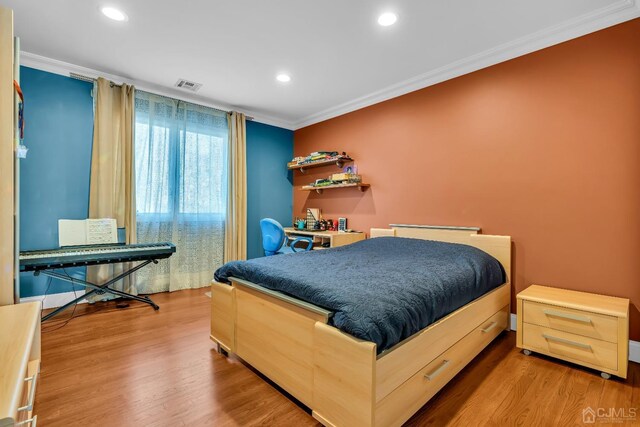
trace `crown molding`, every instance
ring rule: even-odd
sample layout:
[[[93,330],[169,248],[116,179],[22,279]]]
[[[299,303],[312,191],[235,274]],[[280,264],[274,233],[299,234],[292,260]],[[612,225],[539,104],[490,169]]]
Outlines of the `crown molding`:
[[[512,41],[456,61],[444,66],[355,99],[310,115],[298,121],[291,121],[245,109],[239,109],[256,121],[291,130],[295,130],[364,108],[466,74],[542,49],[633,19],[640,17],[640,0],[620,0],[610,5]],[[223,110],[238,109],[208,98],[186,94],[181,91],[141,80],[115,75],[26,52],[21,52],[21,65],[67,76],[72,72],[95,78],[101,76],[118,83],[126,82],[135,86],[139,89]]]
[[[639,0],[621,0],[608,6],[580,16],[512,41],[462,59],[423,74],[387,87],[364,96],[308,116],[294,124],[295,130],[342,115],[457,77],[542,49],[633,19],[640,17],[640,11]]]
[[[69,77],[71,73],[75,73],[92,78],[102,77],[119,84],[124,83],[133,85],[138,89],[209,107],[227,111],[233,110],[240,111],[253,118],[254,121],[287,129],[292,130],[294,125],[292,122],[250,110],[238,108],[228,104],[221,103],[205,97],[190,95],[182,91],[155,84],[142,80],[116,75],[50,58],[32,53],[21,51],[20,56],[20,65],[64,76]]]

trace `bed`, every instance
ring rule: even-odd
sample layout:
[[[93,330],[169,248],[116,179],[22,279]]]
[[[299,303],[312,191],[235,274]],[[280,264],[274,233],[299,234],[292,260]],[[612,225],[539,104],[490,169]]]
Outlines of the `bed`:
[[[421,321],[429,325],[421,328],[419,323],[397,335],[391,330],[362,331],[358,324],[350,330],[344,315],[350,308],[336,291],[337,306],[323,299],[301,298],[290,288],[277,289],[278,283],[270,283],[265,279],[261,285],[248,280],[242,270],[228,269],[221,281],[212,282],[212,306],[211,337],[223,352],[234,353],[268,377],[311,409],[314,417],[326,426],[396,426],[405,422],[503,330],[507,329],[510,307],[511,241],[509,236],[482,235],[476,228],[393,225],[390,229],[371,229],[371,237],[387,236],[464,244],[479,249],[500,263],[502,284],[494,282],[489,288],[476,291],[464,304],[450,313]],[[311,284],[325,281],[330,288],[330,277],[316,271]],[[392,281],[402,282],[413,280],[409,274],[403,275],[401,270]],[[375,245],[358,242],[363,248],[392,244],[381,240]],[[398,311],[403,310],[402,295],[398,294]],[[351,253],[352,260],[369,266]]]

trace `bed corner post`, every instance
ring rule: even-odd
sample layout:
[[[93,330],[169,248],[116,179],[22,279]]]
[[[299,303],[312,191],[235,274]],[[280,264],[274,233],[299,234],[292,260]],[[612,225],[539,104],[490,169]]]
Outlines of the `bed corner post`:
[[[211,286],[211,339],[217,343],[220,349],[228,353],[236,353],[236,348],[235,326],[236,320],[236,308],[235,293],[236,289],[232,286],[212,281]]]
[[[317,321],[314,328],[313,417],[326,426],[339,427],[343,426],[364,427],[373,427],[375,419],[375,387],[376,347],[374,343],[356,339],[344,333],[333,327]]]

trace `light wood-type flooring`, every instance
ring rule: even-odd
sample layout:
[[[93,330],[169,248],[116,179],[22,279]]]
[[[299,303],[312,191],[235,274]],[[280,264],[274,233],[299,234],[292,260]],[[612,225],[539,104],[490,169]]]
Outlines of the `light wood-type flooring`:
[[[42,374],[39,383],[35,409],[39,427],[74,426],[319,426],[307,410],[235,357],[226,358],[218,354],[209,337],[210,299],[204,295],[205,289],[152,295],[152,299],[162,307],[156,312],[147,305],[132,302],[129,308],[117,309],[114,302],[78,305],[74,318],[65,325],[63,321],[71,315],[71,309],[43,324]],[[631,363],[628,380],[603,380],[599,373],[540,356],[524,356],[515,346],[515,332],[506,332],[501,335],[408,422],[409,426],[558,426],[583,425],[582,410],[588,407],[624,409],[628,415],[633,407],[638,412],[636,421],[626,421],[625,425],[640,425],[640,365]],[[599,421],[598,426],[608,425]]]

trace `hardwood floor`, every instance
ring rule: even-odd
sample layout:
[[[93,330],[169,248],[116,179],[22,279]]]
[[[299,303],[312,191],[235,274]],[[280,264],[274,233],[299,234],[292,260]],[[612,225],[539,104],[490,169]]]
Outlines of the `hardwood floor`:
[[[125,309],[116,309],[114,302],[78,306],[76,317],[64,326],[62,320],[70,317],[70,310],[43,325],[42,375],[38,387],[36,410],[40,426],[293,426],[320,426],[305,409],[295,403],[272,384],[235,358],[226,358],[218,354],[209,338],[209,300],[202,289],[154,295],[152,299],[162,307],[156,312],[146,305],[136,303]],[[640,407],[640,364],[630,364],[629,380],[603,380],[598,373],[539,356],[525,356],[515,348],[515,333],[504,333],[481,354],[408,422],[410,426],[436,425],[521,426],[582,425],[582,408],[635,408]],[[634,424],[640,425],[640,409]]]

